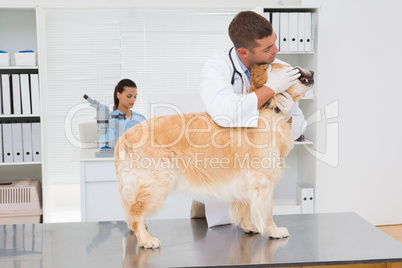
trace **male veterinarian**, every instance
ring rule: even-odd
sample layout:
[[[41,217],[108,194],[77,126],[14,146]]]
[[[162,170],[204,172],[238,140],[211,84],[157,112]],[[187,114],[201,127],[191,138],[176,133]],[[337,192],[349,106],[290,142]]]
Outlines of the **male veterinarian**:
[[[279,50],[275,44],[276,38],[271,23],[262,16],[252,11],[244,11],[236,15],[229,26],[229,35],[234,47],[228,51],[216,54],[207,61],[201,73],[200,93],[205,106],[208,113],[219,126],[226,127],[257,127],[259,112],[259,108],[275,94],[280,94],[281,101],[279,106],[287,121],[291,126],[293,138],[297,139],[303,132],[304,117],[302,111],[285,90],[295,83],[300,75],[298,70],[290,67],[272,74],[268,66],[268,79],[263,87],[256,89],[252,94],[247,94],[250,87],[250,71],[253,66],[273,63]],[[206,202],[206,214],[209,226],[229,223],[229,218],[224,211],[227,205],[213,202]]]

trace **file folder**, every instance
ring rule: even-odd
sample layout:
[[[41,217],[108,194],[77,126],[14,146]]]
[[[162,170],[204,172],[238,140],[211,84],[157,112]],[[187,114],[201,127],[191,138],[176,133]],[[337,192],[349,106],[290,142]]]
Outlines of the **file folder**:
[[[32,114],[31,109],[30,92],[29,79],[29,75],[27,74],[20,74],[20,85],[21,89],[22,109],[22,114]]]
[[[40,162],[41,160],[41,134],[40,123],[32,123],[31,128],[32,126],[32,147],[33,161],[36,162]]]
[[[301,213],[303,214],[314,213],[314,201],[315,203],[314,196],[314,188],[307,184],[299,183],[297,185],[296,191],[297,197],[297,201],[301,206]]]
[[[22,130],[21,123],[13,123],[11,124],[12,128],[12,138],[13,154],[14,162],[23,162],[22,134]]]
[[[3,138],[3,148],[4,162],[9,163],[9,162],[13,162],[13,155],[12,136],[12,128],[10,123],[4,123],[3,125],[2,123],[2,128],[3,134],[2,132]]]
[[[21,101],[20,78],[18,74],[12,74],[12,88],[13,96],[12,94],[13,104],[13,114],[20,115],[21,113]]]
[[[2,130],[2,126],[0,123],[0,163],[4,162],[3,157],[3,145]],[[1,103],[1,98],[0,101]]]
[[[5,115],[10,115],[11,113],[11,102],[10,83],[10,78],[9,74],[3,74],[1,75],[2,91],[2,95],[3,113]]]
[[[278,49],[280,50],[280,13],[278,12],[274,12],[276,13],[272,13],[272,25],[273,29],[277,36],[276,42],[275,43]]]
[[[297,13],[291,12],[293,13],[289,13],[289,51],[296,52],[294,51],[298,51],[298,13]]]
[[[270,13],[271,12],[264,12],[263,15],[269,22],[271,22]]]
[[[40,115],[40,102],[39,87],[39,83],[38,74],[31,74],[30,77],[31,94],[32,106],[32,114],[36,115]]]
[[[311,12],[306,12],[305,15],[305,51],[312,51],[312,16]]]
[[[23,154],[23,161],[26,162],[31,162],[33,161],[32,150],[32,134],[31,123],[22,123],[22,134]]]
[[[280,51],[287,52],[285,51],[289,51],[289,13],[283,12],[281,12],[280,15]]]
[[[305,40],[305,24],[304,26],[305,20],[305,13],[299,13],[298,16],[298,51],[305,51],[305,44],[304,46]]]

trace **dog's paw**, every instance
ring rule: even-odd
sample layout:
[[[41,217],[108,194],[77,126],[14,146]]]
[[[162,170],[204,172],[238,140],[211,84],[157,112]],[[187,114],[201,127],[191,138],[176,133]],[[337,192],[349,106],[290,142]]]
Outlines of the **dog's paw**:
[[[268,232],[269,236],[273,238],[284,238],[289,237],[289,233],[287,228],[283,227],[279,227],[281,228],[276,228],[275,230],[271,231]]]
[[[145,248],[159,248],[160,246],[160,241],[158,239],[151,237],[146,238],[148,239],[144,239],[140,241],[139,242],[139,246]]]

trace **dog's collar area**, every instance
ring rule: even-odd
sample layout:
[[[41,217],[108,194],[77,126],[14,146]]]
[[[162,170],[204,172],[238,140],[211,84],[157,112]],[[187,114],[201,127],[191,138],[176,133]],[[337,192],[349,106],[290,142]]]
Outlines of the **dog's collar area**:
[[[313,71],[309,71],[309,74],[305,73],[301,68],[293,68],[299,70],[300,75],[301,74],[299,78],[298,78],[301,83],[307,86],[310,85],[312,85],[314,82],[314,73]]]

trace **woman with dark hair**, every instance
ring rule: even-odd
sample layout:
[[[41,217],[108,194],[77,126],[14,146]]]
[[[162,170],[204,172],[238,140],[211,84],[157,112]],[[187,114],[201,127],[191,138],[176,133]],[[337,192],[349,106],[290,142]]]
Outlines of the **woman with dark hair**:
[[[128,79],[122,79],[116,86],[114,92],[114,103],[113,112],[110,113],[109,126],[105,139],[109,141],[109,146],[114,147],[115,144],[119,137],[128,129],[147,119],[143,115],[135,112],[131,110],[136,102],[137,94],[137,86],[132,80]]]

